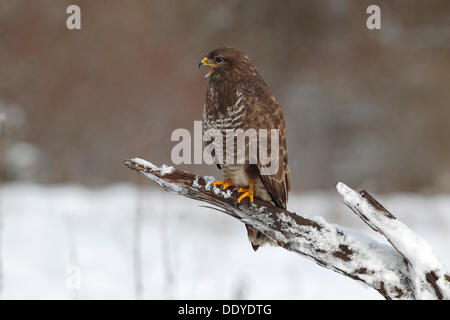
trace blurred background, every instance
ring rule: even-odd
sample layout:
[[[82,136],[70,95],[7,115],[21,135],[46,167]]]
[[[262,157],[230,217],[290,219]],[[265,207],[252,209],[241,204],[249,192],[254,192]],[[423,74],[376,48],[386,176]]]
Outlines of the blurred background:
[[[299,282],[306,282],[322,269],[272,247],[255,256],[249,249],[243,226],[220,215],[210,215],[191,200],[176,198],[177,208],[164,202],[175,201],[175,196],[161,194],[157,188],[121,165],[122,160],[136,156],[158,164],[170,164],[171,132],[178,128],[193,129],[193,121],[201,119],[206,83],[197,63],[211,50],[223,46],[231,46],[246,51],[283,107],[287,122],[288,146],[293,188],[291,209],[310,215],[320,214],[336,223],[357,227],[362,225],[346,208],[336,208],[340,201],[333,190],[337,181],[378,194],[381,200],[395,205],[391,210],[409,224],[415,225],[439,244],[449,240],[450,144],[450,4],[449,0],[409,1],[318,0],[276,1],[117,1],[0,0],[0,212],[1,220],[0,251],[4,297],[99,298],[103,297],[216,298],[343,298],[339,292],[329,291],[336,275],[324,270],[324,290],[276,287],[285,280],[268,279],[263,291],[259,285],[266,274],[262,269],[253,284],[249,279],[251,271],[220,269],[219,276],[199,279],[190,274],[186,283],[178,276],[188,251],[200,247],[208,254],[194,253],[209,260],[213,269],[221,248],[239,253],[244,266],[270,265],[267,260],[287,261],[284,265],[291,274],[298,264],[306,263],[312,274],[298,273]],[[67,265],[80,265],[93,278],[76,295],[65,287]],[[81,7],[81,30],[68,31],[66,9],[72,3]],[[371,3],[381,6],[381,30],[368,30],[366,9]],[[198,173],[220,176],[215,166],[185,165],[183,169]],[[357,285],[348,290],[349,297],[375,298]],[[105,279],[121,278],[122,285],[95,285]],[[208,247],[201,238],[188,235],[201,233],[216,245]],[[161,261],[159,272],[151,272],[154,261]],[[82,245],[79,237],[92,239]],[[110,252],[100,260],[98,252]],[[192,266],[201,264],[189,256]],[[228,280],[218,279],[229,272]],[[189,281],[201,288],[195,291]],[[448,262],[450,256],[441,248]]]

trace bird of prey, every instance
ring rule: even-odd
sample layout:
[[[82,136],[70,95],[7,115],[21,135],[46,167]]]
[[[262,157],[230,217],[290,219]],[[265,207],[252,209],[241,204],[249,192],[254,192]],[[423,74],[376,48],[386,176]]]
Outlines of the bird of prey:
[[[251,203],[254,197],[271,203],[278,207],[286,209],[290,187],[290,174],[288,163],[284,115],[280,106],[263,79],[247,56],[239,50],[232,48],[220,48],[210,52],[200,61],[199,66],[209,66],[212,70],[204,77],[209,79],[206,95],[206,100],[203,111],[202,128],[204,133],[212,128],[219,132],[223,132],[230,129],[255,130],[265,129],[270,133],[272,129],[278,129],[278,150],[271,150],[270,135],[268,133],[267,151],[277,152],[277,170],[271,174],[261,174],[269,164],[261,162],[259,156],[254,159],[249,159],[249,142],[245,139],[245,163],[230,163],[224,162],[216,164],[224,175],[224,180],[214,182],[215,187],[221,185],[223,190],[232,187],[239,188],[238,192],[242,194],[238,199],[239,203],[247,197]],[[255,252],[261,245],[273,242],[260,232],[246,225],[249,239]],[[218,137],[212,136],[207,144],[214,143]],[[224,146],[224,154],[230,151],[229,146]],[[261,151],[258,143],[258,156]]]

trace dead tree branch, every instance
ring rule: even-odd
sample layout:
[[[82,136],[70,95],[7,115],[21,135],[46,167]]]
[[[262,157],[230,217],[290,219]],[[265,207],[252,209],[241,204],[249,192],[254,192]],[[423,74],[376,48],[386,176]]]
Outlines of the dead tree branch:
[[[233,190],[222,191],[212,185],[214,177],[203,177],[165,166],[157,167],[149,162],[140,159],[124,160],[125,165],[158,183],[163,189],[206,203],[208,207],[227,214],[257,229],[276,242],[279,246],[312,259],[318,264],[361,282],[376,290],[386,299],[450,299],[450,282],[442,264],[434,257],[428,244],[410,230],[379,204],[374,198],[364,191],[358,193],[341,183],[337,183],[337,190],[342,195],[344,203],[356,213],[366,223],[373,229],[385,236],[392,246],[382,244],[353,230],[329,223],[320,217],[306,218],[292,212],[278,208],[257,199],[251,205],[247,202],[238,204],[237,199],[238,194]]]

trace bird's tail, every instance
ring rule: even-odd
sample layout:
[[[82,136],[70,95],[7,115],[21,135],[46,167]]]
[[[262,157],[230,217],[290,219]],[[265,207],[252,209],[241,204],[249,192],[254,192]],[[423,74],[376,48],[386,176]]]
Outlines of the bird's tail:
[[[248,237],[254,251],[257,251],[259,247],[267,243],[271,245],[276,245],[276,243],[272,240],[265,236],[264,234],[248,225],[246,225]]]

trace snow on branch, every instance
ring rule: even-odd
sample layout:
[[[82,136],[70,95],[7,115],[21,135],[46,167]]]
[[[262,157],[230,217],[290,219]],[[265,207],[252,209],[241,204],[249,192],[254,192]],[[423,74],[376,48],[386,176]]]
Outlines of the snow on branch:
[[[423,239],[411,230],[387,210],[368,193],[364,190],[359,193],[351,189],[342,183],[338,183],[336,187],[343,198],[343,202],[351,209],[370,227],[384,236],[388,241],[403,258],[408,267],[410,278],[414,283],[415,295],[416,299],[450,299],[450,284],[448,276],[444,272],[444,267],[433,254],[431,246]]]
[[[307,218],[292,212],[278,208],[268,203],[256,199],[250,205],[247,201],[237,204],[238,192],[231,190],[223,191],[212,184],[215,178],[196,175],[167,166],[158,167],[147,161],[137,158],[124,161],[125,166],[142,174],[156,182],[165,190],[203,202],[204,206],[225,213],[257,229],[276,242],[279,246],[311,259],[321,266],[332,270],[363,283],[376,290],[386,299],[450,299],[450,279],[443,266],[434,256],[428,244],[399,221],[365,191],[356,192],[340,182],[336,188],[343,198],[344,203],[373,229],[385,236],[392,246],[380,243],[353,230],[334,224],[330,224],[321,217]]]

